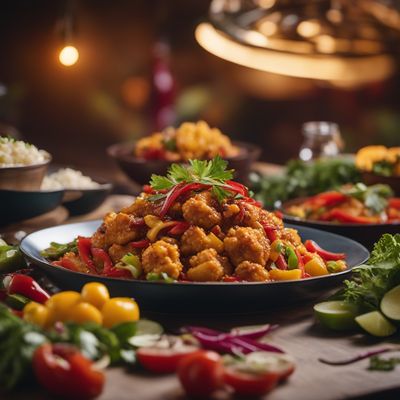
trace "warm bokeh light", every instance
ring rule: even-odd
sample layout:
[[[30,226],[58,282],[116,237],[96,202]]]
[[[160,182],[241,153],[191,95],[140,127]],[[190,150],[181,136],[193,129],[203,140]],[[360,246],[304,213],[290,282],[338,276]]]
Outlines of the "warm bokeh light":
[[[60,51],[59,58],[60,63],[65,66],[70,66],[75,65],[79,58],[79,53],[76,47],[72,46],[68,45],[70,46],[66,46]]]
[[[351,57],[343,58],[333,55],[304,55],[290,53],[288,47],[283,47],[285,43],[281,42],[281,51],[254,48],[238,43],[214,28],[211,24],[203,23],[196,28],[195,35],[198,42],[204,49],[217,56],[240,65],[264,71],[288,76],[314,79],[345,83],[347,85],[355,86],[384,79],[393,74],[395,68],[393,60],[386,55],[377,55],[366,57]],[[326,52],[336,50],[331,47],[337,44],[325,36],[318,36],[321,41],[317,42]],[[269,44],[273,44],[270,39]]]

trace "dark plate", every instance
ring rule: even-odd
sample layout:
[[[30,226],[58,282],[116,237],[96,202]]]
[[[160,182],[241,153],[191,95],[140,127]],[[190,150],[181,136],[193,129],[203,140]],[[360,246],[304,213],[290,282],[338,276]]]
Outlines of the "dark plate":
[[[0,226],[25,220],[26,219],[32,218],[51,211],[61,204],[64,192],[63,190],[51,191],[31,191],[9,190],[0,190]]]
[[[111,156],[130,179],[141,184],[147,184],[152,174],[165,175],[172,162],[163,160],[147,160],[136,157],[133,154],[135,142],[127,142],[123,143],[118,143],[108,147],[107,152]],[[258,146],[249,143],[233,141],[233,144],[240,148],[240,152],[238,156],[226,159],[229,163],[228,167],[235,170],[235,179],[240,181],[246,184],[252,163],[256,161],[260,156],[261,150]]]
[[[40,255],[40,251],[48,246],[51,241],[64,242],[70,241],[78,235],[89,236],[100,226],[101,220],[92,221],[65,225],[49,228],[35,232],[25,237],[21,244],[21,248],[26,257],[45,272],[53,282],[62,289],[79,290],[87,282],[95,280],[105,283],[113,296],[129,296],[137,299],[142,309],[146,311],[172,313],[227,313],[232,314],[246,312],[255,312],[273,309],[284,304],[291,304],[316,298],[325,291],[338,285],[349,275],[351,268],[366,261],[369,255],[368,251],[359,243],[337,235],[309,228],[292,226],[299,230],[303,240],[314,239],[323,247],[332,251],[343,252],[347,253],[348,270],[334,275],[311,278],[299,281],[287,281],[267,283],[226,283],[222,282],[210,283],[175,283],[169,284],[163,283],[99,277],[71,271],[51,265]]]
[[[114,186],[110,183],[103,183],[100,187],[92,189],[64,189],[63,205],[67,208],[71,216],[80,215],[88,213],[94,210],[100,206],[104,201],[111,191]]]
[[[344,236],[353,239],[367,247],[368,249],[372,249],[374,243],[385,233],[395,234],[400,232],[400,223],[382,224],[350,224],[307,220],[286,214],[285,211],[289,206],[299,204],[305,200],[305,198],[300,198],[285,202],[282,206],[281,209],[284,215],[284,222],[294,224],[301,226],[304,226],[322,230]]]

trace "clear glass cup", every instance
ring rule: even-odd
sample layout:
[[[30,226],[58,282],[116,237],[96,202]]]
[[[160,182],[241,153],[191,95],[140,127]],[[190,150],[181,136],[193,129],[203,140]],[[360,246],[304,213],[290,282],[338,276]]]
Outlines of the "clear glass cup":
[[[304,138],[304,140],[299,152],[299,158],[304,161],[309,161],[324,157],[333,157],[339,154],[342,147],[343,143],[339,128],[337,124],[330,122],[320,121],[305,122],[302,127],[302,131]]]

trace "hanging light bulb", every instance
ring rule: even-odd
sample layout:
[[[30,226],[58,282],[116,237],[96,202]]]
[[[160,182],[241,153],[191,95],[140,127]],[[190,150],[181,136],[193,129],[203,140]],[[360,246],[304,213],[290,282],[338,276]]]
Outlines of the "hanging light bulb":
[[[78,49],[74,46],[70,45],[63,47],[59,54],[59,60],[62,65],[69,67],[69,66],[73,66],[78,61],[79,57],[79,53]]]

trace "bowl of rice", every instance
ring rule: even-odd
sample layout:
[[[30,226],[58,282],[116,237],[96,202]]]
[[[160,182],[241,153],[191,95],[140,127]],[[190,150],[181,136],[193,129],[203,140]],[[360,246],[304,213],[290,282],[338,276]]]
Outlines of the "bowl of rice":
[[[49,163],[51,162],[51,155],[44,150],[41,150],[32,144],[19,140],[8,137],[0,136],[0,189],[15,190],[22,190],[31,191],[40,189],[42,181],[47,171]]]
[[[62,205],[66,207],[71,215],[79,215],[88,213],[94,210],[102,204],[111,191],[113,187],[111,183],[101,183],[94,181],[91,177],[84,175],[81,171],[70,168],[60,168],[60,169],[44,177],[41,187],[41,190],[46,191],[52,191],[63,190],[64,193]]]

